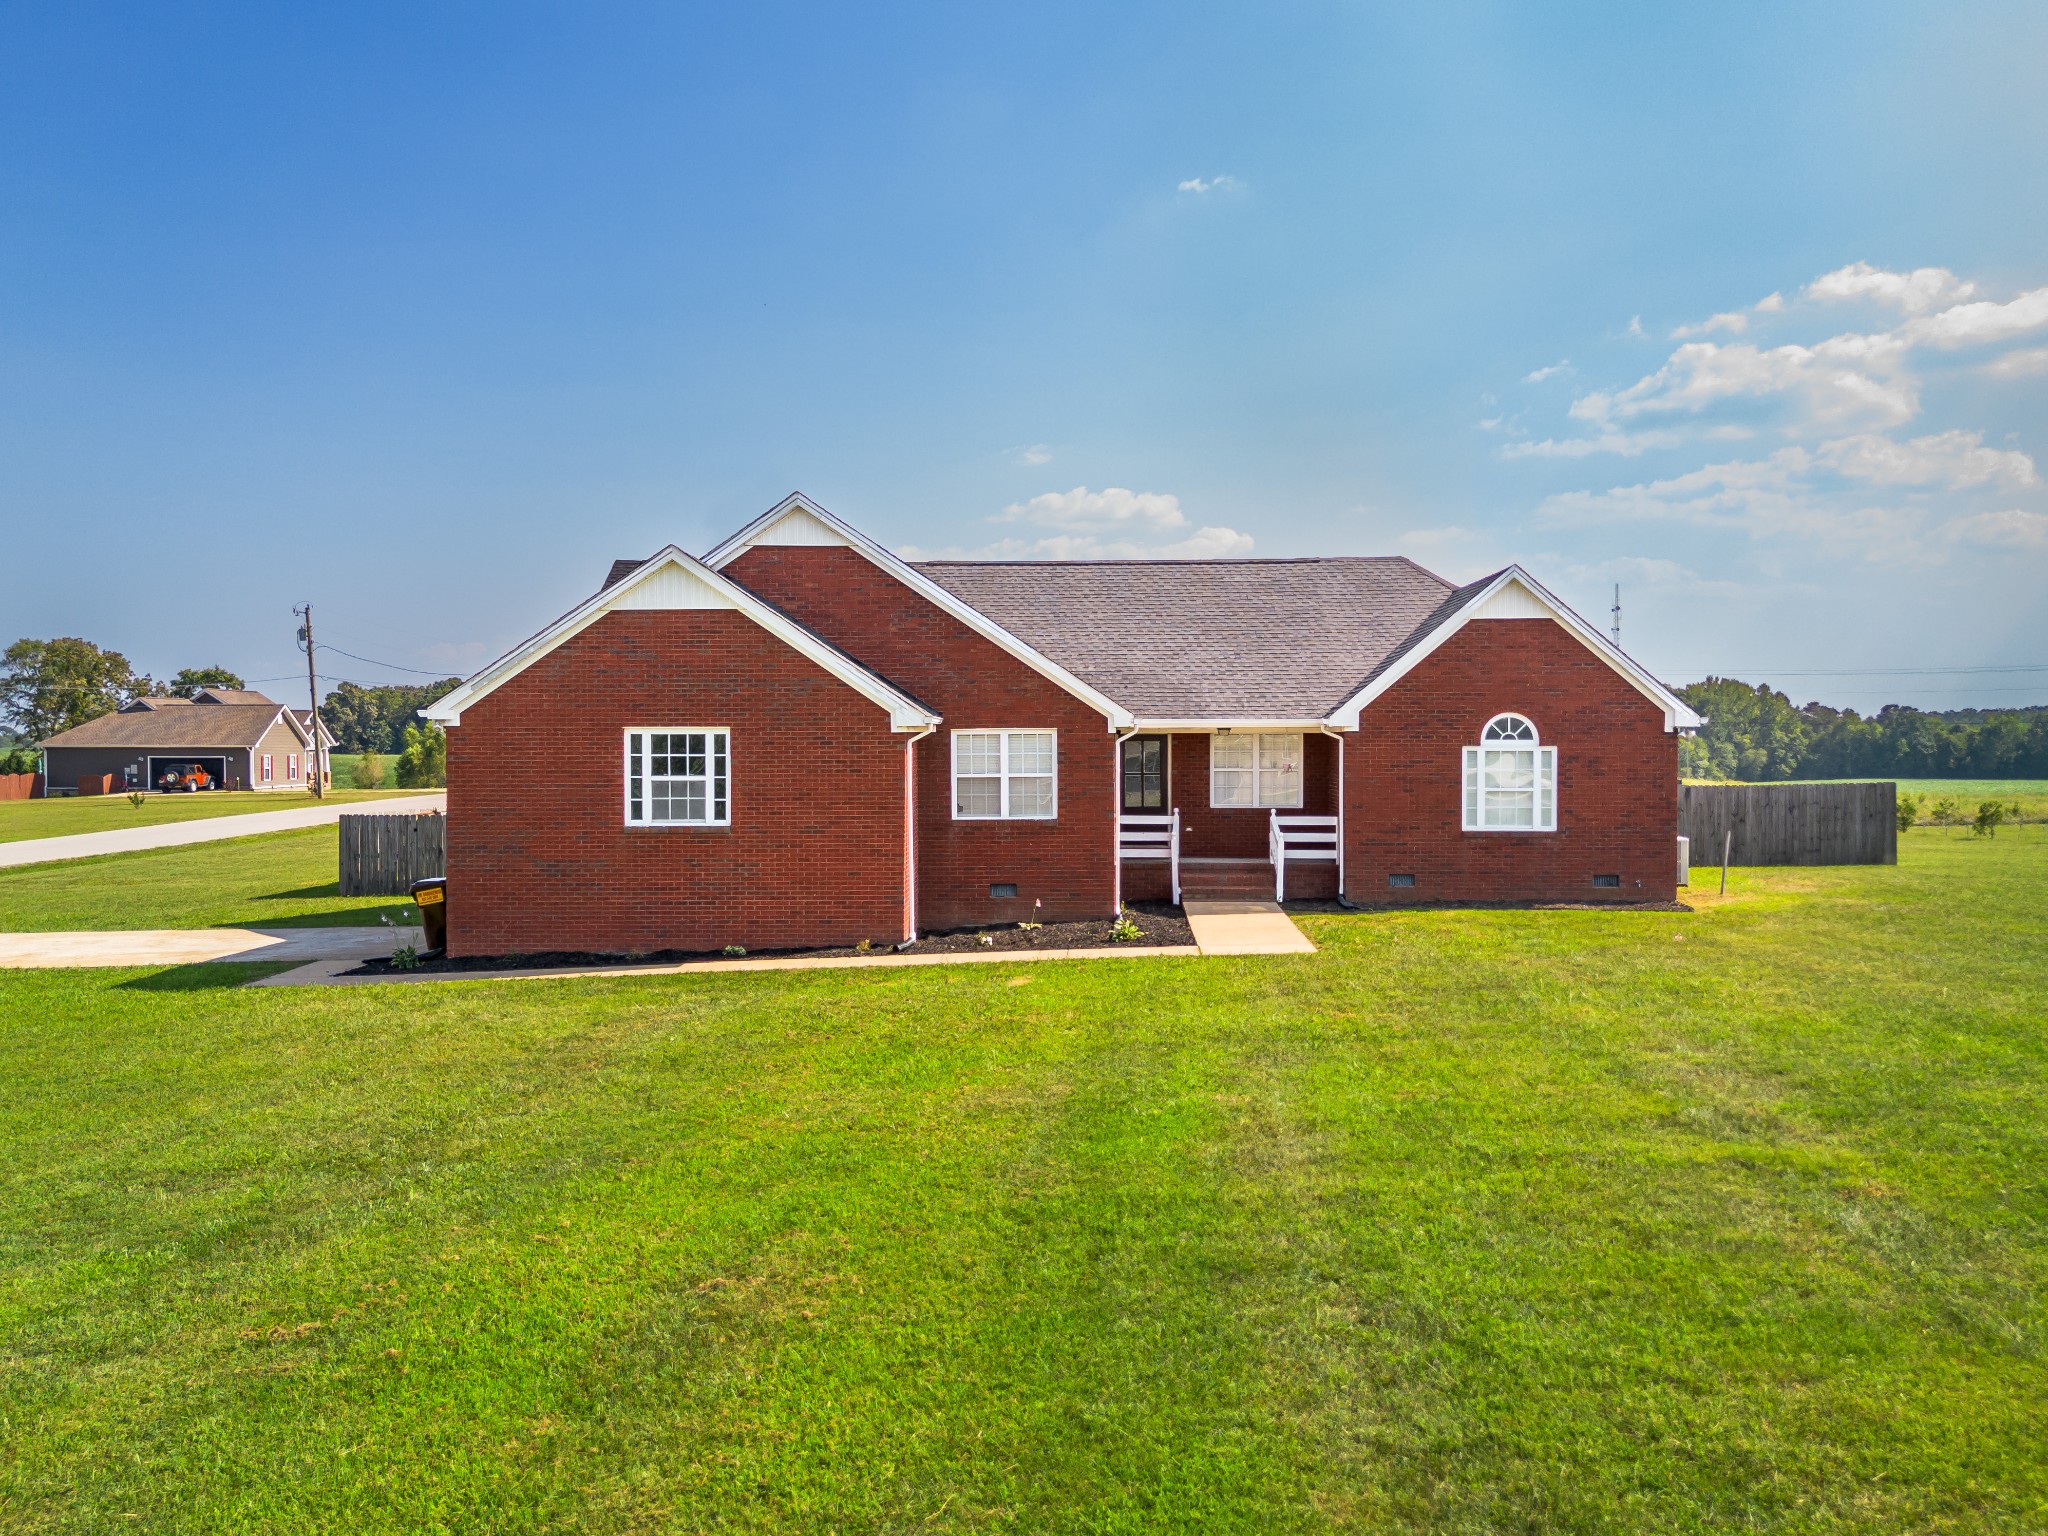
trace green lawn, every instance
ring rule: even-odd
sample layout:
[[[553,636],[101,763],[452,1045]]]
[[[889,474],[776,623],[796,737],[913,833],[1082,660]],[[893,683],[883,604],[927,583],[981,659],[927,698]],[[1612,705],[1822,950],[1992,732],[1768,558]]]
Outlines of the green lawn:
[[[338,893],[338,828],[324,827],[0,870],[0,932],[176,928],[252,925],[281,926],[376,924],[381,914],[417,922],[417,910],[402,899],[383,897],[342,898]]]
[[[2048,998],[2048,828],[1983,840],[1908,833],[1898,868],[1741,870],[1697,914],[1430,913],[1309,919],[1320,955],[298,991],[233,989],[238,970],[0,973],[0,1527],[29,1531],[1773,1531],[2030,1531],[2048,1526]]]
[[[0,802],[0,842],[5,842],[145,826],[253,812],[300,809],[319,804],[308,792],[280,790],[147,795],[141,807],[132,806],[125,794]],[[387,797],[380,793],[345,789],[330,791],[323,803],[354,803]]]

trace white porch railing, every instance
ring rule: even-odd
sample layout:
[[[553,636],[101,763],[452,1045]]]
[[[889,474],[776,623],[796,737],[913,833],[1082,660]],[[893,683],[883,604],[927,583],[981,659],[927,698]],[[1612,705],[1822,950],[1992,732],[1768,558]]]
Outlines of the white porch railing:
[[[1338,865],[1340,889],[1342,884],[1342,855],[1339,817],[1282,816],[1275,810],[1271,817],[1269,837],[1269,856],[1274,867],[1276,901],[1285,901],[1286,870],[1288,861],[1330,862]]]
[[[1121,860],[1162,860],[1169,863],[1172,900],[1177,905],[1181,899],[1180,860],[1181,817],[1177,807],[1170,814],[1154,815],[1121,814],[1118,820],[1118,853]]]

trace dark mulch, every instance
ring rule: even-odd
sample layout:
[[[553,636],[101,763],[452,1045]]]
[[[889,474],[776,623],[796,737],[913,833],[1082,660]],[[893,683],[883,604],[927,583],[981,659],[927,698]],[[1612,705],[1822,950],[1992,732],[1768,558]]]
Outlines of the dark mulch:
[[[1111,920],[984,927],[922,936],[904,954],[924,954],[958,952],[1157,947],[1193,944],[1192,930],[1176,906],[1134,902],[1129,909],[1143,936],[1124,945],[1111,937]],[[440,957],[420,960],[407,974],[610,968],[626,965],[669,965],[730,958],[721,951],[664,950],[644,953],[545,952],[488,957]],[[864,952],[849,947],[750,951],[745,958],[821,958],[850,957]],[[344,975],[387,975],[398,969],[387,959],[371,959]],[[886,945],[865,953],[885,956],[893,951]]]

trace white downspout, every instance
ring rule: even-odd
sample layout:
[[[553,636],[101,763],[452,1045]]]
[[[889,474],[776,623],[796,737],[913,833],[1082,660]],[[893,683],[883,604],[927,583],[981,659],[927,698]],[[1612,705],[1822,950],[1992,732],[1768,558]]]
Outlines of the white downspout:
[[[905,797],[905,897],[904,908],[905,934],[897,949],[906,949],[916,942],[918,909],[918,876],[914,750],[916,744],[935,732],[938,727],[933,723],[906,740],[904,793]]]
[[[1346,870],[1347,846],[1346,842],[1345,747],[1345,735],[1325,726],[1318,727],[1322,734],[1335,737],[1338,753],[1337,798],[1337,871],[1339,879],[1338,901],[1340,905],[1349,906]]]
[[[1112,752],[1112,851],[1114,874],[1114,891],[1112,919],[1119,917],[1123,910],[1121,876],[1121,822],[1122,800],[1121,769],[1121,748],[1124,743],[1140,732],[1135,724],[1130,730],[1115,735]]]

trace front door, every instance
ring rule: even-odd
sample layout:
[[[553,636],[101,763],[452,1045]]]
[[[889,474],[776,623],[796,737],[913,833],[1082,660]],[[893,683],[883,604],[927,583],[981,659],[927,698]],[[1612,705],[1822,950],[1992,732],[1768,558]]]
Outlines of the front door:
[[[1164,736],[1139,736],[1126,739],[1121,746],[1121,807],[1125,813],[1163,813],[1166,808],[1167,791],[1166,782],[1167,744]]]

